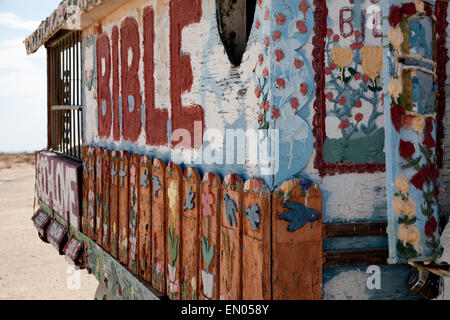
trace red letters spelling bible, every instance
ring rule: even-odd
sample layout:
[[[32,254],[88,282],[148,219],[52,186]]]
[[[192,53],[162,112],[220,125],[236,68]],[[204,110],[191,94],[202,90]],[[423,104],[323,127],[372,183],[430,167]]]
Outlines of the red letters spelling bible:
[[[111,72],[110,65],[111,67],[110,51],[109,47],[110,43],[107,33],[104,33],[97,38],[96,52],[97,58],[97,81],[98,121],[98,135],[102,138],[107,138],[110,134],[112,117],[111,116],[111,97],[109,84]],[[105,101],[106,107],[106,111],[104,115],[102,106]],[[105,61],[103,70],[102,59]]]
[[[191,146],[194,146],[194,121],[201,121],[202,125],[202,138],[204,129],[204,111],[202,107],[197,105],[191,106],[183,106],[181,96],[183,92],[191,89],[193,78],[189,55],[181,55],[182,35],[182,31],[184,27],[190,24],[200,22],[202,11],[201,5],[203,1],[199,0],[186,1],[184,0],[172,0],[170,3],[170,65],[171,71],[170,75],[171,93],[172,115],[172,131],[179,129],[185,129],[189,131],[191,136]],[[174,140],[171,145],[175,145]]]

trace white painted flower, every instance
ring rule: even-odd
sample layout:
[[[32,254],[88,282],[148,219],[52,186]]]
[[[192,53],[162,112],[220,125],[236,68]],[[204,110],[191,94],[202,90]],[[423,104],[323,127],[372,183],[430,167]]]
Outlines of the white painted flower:
[[[403,90],[402,83],[399,79],[395,78],[391,78],[388,85],[388,90],[392,97],[396,100],[398,99]]]
[[[399,47],[400,47],[404,40],[403,32],[399,26],[395,26],[397,27],[389,27],[388,32],[388,38],[396,51]]]
[[[418,246],[420,238],[420,232],[418,228],[414,225],[412,225],[400,224],[399,228],[398,229],[398,238],[402,241],[404,246],[408,243],[412,244],[414,248],[417,252],[419,252],[419,248]]]
[[[403,210],[406,215],[410,218],[415,214],[416,208],[416,204],[412,198],[410,196],[404,203]]]
[[[416,131],[419,135],[422,135],[424,129],[425,123],[425,117],[422,115],[417,115],[412,119],[412,123],[411,126],[415,132]]]
[[[394,212],[396,216],[400,216],[404,210],[404,201],[399,196],[395,196],[392,201],[392,204]]]
[[[409,182],[407,178],[402,174],[400,174],[396,177],[394,186],[396,190],[404,194],[407,194],[409,190]]]

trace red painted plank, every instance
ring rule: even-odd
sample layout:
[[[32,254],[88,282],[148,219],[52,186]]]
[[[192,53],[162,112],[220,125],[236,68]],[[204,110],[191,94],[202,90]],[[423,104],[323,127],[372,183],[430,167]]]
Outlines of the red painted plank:
[[[103,195],[102,162],[102,158],[103,152],[102,148],[98,147],[95,150],[95,198],[96,208],[95,213],[96,211],[95,220],[96,220],[95,227],[95,242],[100,245],[102,244],[102,239],[103,231],[102,233],[103,225]]]

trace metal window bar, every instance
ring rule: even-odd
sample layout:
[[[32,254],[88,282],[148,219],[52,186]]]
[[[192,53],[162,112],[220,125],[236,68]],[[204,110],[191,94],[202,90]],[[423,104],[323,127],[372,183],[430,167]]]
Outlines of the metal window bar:
[[[47,48],[49,57],[49,69],[50,83],[51,87],[49,91],[50,106],[49,113],[50,126],[49,124],[50,135],[49,148],[53,151],[78,161],[81,161],[82,147],[82,117],[81,94],[81,57],[80,53],[81,49],[81,39],[79,31],[73,31],[52,42]]]

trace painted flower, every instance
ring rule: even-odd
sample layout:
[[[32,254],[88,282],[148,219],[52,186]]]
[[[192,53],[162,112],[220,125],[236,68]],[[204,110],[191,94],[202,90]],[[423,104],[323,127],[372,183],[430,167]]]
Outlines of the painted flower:
[[[399,152],[401,157],[405,158],[403,159],[407,159],[409,158],[415,153],[415,149],[414,144],[408,141],[403,141],[405,140],[400,139]]]
[[[192,277],[190,282],[191,284],[192,289],[195,290],[196,290],[197,285],[196,278],[194,277]]]
[[[292,97],[290,100],[291,107],[294,109],[297,109],[299,105],[298,99],[296,97]]]
[[[396,177],[395,181],[394,186],[396,190],[404,194],[407,194],[409,190],[409,182],[407,178],[402,174],[400,174]]]
[[[256,29],[259,29],[260,25],[260,21],[258,18],[255,22]]]
[[[276,84],[277,84],[279,88],[285,88],[285,80],[283,78],[279,78],[276,80]]]
[[[259,65],[261,66],[263,64],[264,60],[264,56],[261,54],[259,54],[258,57]]]
[[[336,46],[331,49],[331,58],[333,62],[334,63],[340,68],[342,69],[348,66],[352,63],[353,59],[353,53],[351,49],[349,48],[342,48],[338,46]]]
[[[430,238],[434,238],[434,234],[437,229],[437,222],[434,216],[433,216],[429,219],[428,219],[425,225],[425,235]]]
[[[304,21],[300,20],[299,19],[296,23],[296,27],[299,31],[299,32],[303,34],[307,33],[308,30],[306,25]]]
[[[392,201],[393,210],[395,215],[398,216],[399,216],[403,213],[404,209],[404,202],[401,197],[397,196],[395,196]]]
[[[359,100],[355,103],[355,107],[357,108],[361,108],[362,104],[361,100]]]
[[[169,187],[167,191],[167,193],[169,200],[169,208],[171,209],[172,213],[173,224],[174,222],[175,224],[175,214],[177,207],[179,197],[179,193],[178,189],[174,180],[171,180],[170,186]]]
[[[269,47],[270,43],[269,35],[268,37],[267,35],[264,41],[265,46],[268,47]]]
[[[333,35],[333,30],[330,28],[328,28],[326,32],[326,34],[329,38],[330,37]]]
[[[402,31],[399,26],[393,27],[390,26],[388,30],[388,38],[390,42],[396,51],[400,46],[401,46],[404,40],[403,32]]]
[[[209,193],[209,189],[207,185],[205,188],[205,190],[202,195],[202,199],[201,199],[203,206],[203,214],[205,218],[212,215],[212,211],[211,206],[212,205],[214,200],[212,195],[213,194]]]
[[[261,92],[259,87],[256,87],[254,92],[256,97],[259,99],[261,95]]]
[[[273,108],[272,111],[272,116],[276,119],[278,119],[280,114],[279,111],[279,109],[277,108]]]
[[[309,191],[313,183],[312,180],[308,179],[301,178],[299,182],[299,184],[303,190],[305,190]]]
[[[284,24],[286,20],[286,16],[284,14],[280,13],[278,13],[276,18],[276,22],[278,25],[282,25]]]
[[[411,179],[411,184],[419,190],[423,190],[423,185],[426,179],[426,178],[423,173],[422,170],[419,170]]]
[[[416,204],[412,198],[410,196],[405,202],[404,200],[403,212],[410,218],[415,214],[416,210]]]
[[[264,68],[262,73],[264,78],[267,78],[268,76],[268,69],[266,68]]]
[[[287,180],[283,182],[280,187],[280,190],[286,194],[290,192],[293,188],[294,184],[293,185],[293,180]]]
[[[416,251],[419,251],[418,245],[420,238],[420,232],[418,228],[414,225],[412,225],[400,224],[398,231],[398,237],[403,243],[405,245],[408,243],[412,244]]]
[[[300,59],[295,58],[294,61],[294,65],[296,69],[298,69],[302,68],[303,64],[303,61]]]
[[[356,114],[355,114],[354,118],[356,122],[358,122],[362,121],[363,117],[363,114],[362,113],[358,113]]]
[[[306,95],[308,92],[308,87],[307,83],[302,83],[300,86],[300,90],[301,94]]]
[[[391,7],[389,17],[388,19],[391,26],[395,26],[398,25],[403,18],[403,14],[400,8],[400,7],[394,5],[394,6]]]
[[[426,121],[426,126],[424,138],[423,143],[427,148],[428,149],[435,147],[436,143],[432,136],[433,126],[432,120],[431,118],[427,118]]]
[[[399,132],[401,128],[403,125],[403,121],[405,113],[405,108],[401,105],[398,104],[391,107],[390,111],[391,113],[391,120],[396,131]]]
[[[340,105],[344,105],[346,103],[346,99],[345,96],[341,96],[339,99],[339,103]]]
[[[415,132],[417,132],[420,136],[423,132],[424,127],[425,125],[425,121],[424,116],[420,115],[417,115],[412,118],[411,126]]]
[[[337,34],[333,36],[333,41],[337,43],[338,42],[340,41],[340,36]]]
[[[281,32],[278,30],[274,31],[274,32],[272,36],[273,40],[277,40],[280,39],[281,35]]]
[[[285,55],[283,51],[284,50],[278,49],[275,50],[276,61],[279,62],[284,59]]]
[[[361,73],[358,72],[354,74],[354,78],[355,80],[359,80],[361,77]]]
[[[368,82],[370,78],[365,74],[363,74],[362,79],[363,82],[366,83]]]
[[[325,99],[331,100],[335,97],[334,96],[332,92],[330,91],[328,92],[327,92],[325,96],[327,98]]]
[[[345,128],[349,127],[350,124],[348,120],[346,119],[344,120],[339,124],[338,128],[341,130],[343,130]]]
[[[269,18],[270,12],[268,8],[266,8],[264,16],[264,20],[268,20]]]
[[[399,79],[395,78],[391,78],[388,85],[388,90],[392,97],[396,100],[398,99],[403,90],[402,82]]]
[[[131,185],[135,185],[136,183],[136,168],[134,164],[133,164],[130,169],[130,183]]]
[[[380,75],[382,71],[382,67],[383,53],[381,48],[376,46],[365,46],[361,48],[362,58],[362,69],[369,78],[373,80]]]

